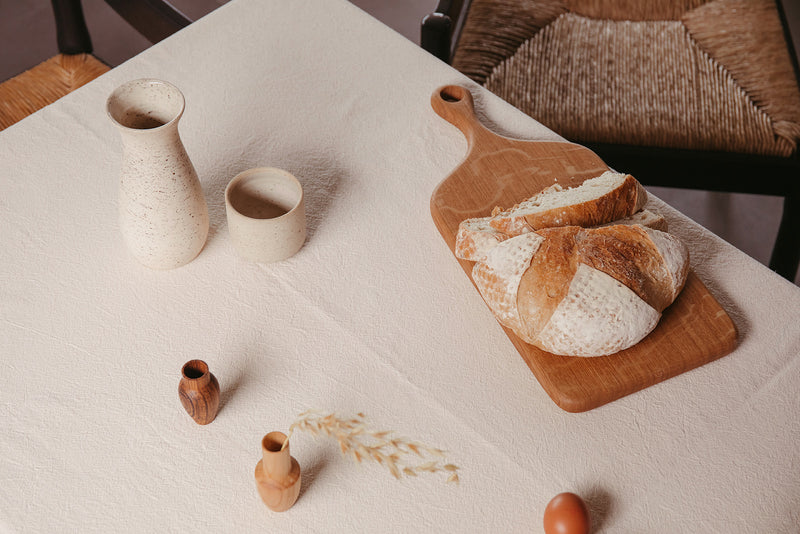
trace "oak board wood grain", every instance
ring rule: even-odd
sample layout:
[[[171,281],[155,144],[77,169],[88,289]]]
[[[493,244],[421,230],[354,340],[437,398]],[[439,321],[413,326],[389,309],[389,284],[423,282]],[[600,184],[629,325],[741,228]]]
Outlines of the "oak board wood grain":
[[[672,305],[666,309],[656,329],[635,346],[612,355],[590,358],[553,355],[522,341],[509,329],[502,327],[545,391],[559,407],[571,413],[590,410],[717,359],[731,352],[737,345],[737,331],[729,316],[694,273],[690,271],[683,291]],[[436,90],[431,97],[431,104],[435,112],[461,130],[469,143],[464,161],[434,189],[431,199],[431,214],[440,233],[453,252],[459,223],[467,218],[488,216],[495,206],[507,208],[555,183],[571,187],[608,170],[608,166],[589,149],[572,143],[516,140],[495,134],[481,124],[475,114],[472,96],[468,90],[459,86],[445,86]],[[471,280],[472,262],[457,259]]]

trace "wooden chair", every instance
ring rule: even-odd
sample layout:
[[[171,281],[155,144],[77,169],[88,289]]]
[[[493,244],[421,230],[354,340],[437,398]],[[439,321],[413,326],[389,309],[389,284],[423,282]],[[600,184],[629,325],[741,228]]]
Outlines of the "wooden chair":
[[[59,54],[20,74],[0,84],[0,130],[4,129],[108,71],[110,67],[92,55],[92,43],[85,23],[80,0],[52,0],[57,32],[57,39]],[[107,0],[108,4],[135,29],[153,43],[158,42],[192,22],[164,0]]]
[[[608,165],[633,174],[647,185],[783,196],[783,214],[769,266],[787,279],[794,280],[800,261],[800,162],[797,145],[800,140],[800,95],[797,59],[782,4],[773,0],[441,0],[436,12],[422,20],[422,46],[491,91],[570,140],[592,148]]]

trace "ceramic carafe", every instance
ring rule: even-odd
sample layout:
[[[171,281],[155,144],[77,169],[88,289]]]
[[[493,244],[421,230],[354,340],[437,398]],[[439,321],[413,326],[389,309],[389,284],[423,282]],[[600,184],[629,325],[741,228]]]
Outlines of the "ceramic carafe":
[[[121,233],[128,248],[134,257],[145,266],[155,269],[169,269],[179,267],[193,260],[203,248],[208,234],[209,222],[208,210],[196,170],[189,158],[178,132],[178,123],[184,111],[185,103],[183,94],[173,85],[160,80],[141,79],[131,81],[117,88],[107,99],[107,112],[121,134],[123,153],[119,184],[119,221]]]

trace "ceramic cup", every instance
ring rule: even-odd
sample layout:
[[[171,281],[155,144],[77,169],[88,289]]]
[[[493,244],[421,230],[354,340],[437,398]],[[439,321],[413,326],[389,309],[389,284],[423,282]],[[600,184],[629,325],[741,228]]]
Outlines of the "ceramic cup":
[[[244,171],[233,178],[226,188],[225,194],[226,210],[229,232],[234,246],[239,254],[247,260],[262,263],[269,263],[283,260],[292,256],[303,246],[306,236],[305,212],[302,186],[296,178],[288,172],[280,169],[262,167]]]

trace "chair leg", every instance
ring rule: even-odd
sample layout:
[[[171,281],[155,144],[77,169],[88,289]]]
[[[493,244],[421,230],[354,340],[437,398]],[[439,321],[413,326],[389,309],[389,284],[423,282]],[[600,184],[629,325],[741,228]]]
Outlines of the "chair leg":
[[[450,46],[450,38],[452,25],[452,21],[449,16],[438,12],[434,12],[425,16],[422,20],[421,26],[420,43],[422,48],[445,62],[449,64],[451,55]]]
[[[85,53],[89,55],[93,50],[88,30],[86,25],[80,0],[51,0],[52,7],[54,12],[57,34],[57,40],[59,52],[70,55]]]
[[[770,261],[770,268],[790,281],[794,282],[800,262],[800,187],[795,187],[792,192],[785,197],[782,218]]]

